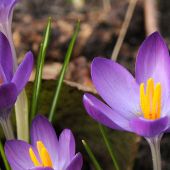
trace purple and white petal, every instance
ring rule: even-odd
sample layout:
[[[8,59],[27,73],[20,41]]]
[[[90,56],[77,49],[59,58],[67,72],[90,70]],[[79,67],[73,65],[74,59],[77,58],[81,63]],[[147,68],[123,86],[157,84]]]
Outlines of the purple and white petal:
[[[148,137],[148,138],[156,136],[162,134],[160,133],[164,133],[168,127],[169,121],[169,120],[168,116],[155,120],[147,120],[143,118],[142,117],[131,120],[130,125],[134,133],[135,133],[141,136]]]
[[[117,112],[121,114],[126,116],[128,118],[133,118],[135,113],[139,112],[139,85],[138,85],[133,77],[127,70],[117,63],[111,60],[103,58],[98,57],[93,60],[91,70],[92,79],[95,86],[98,92],[107,104]]]
[[[4,34],[2,33],[0,33],[0,48],[1,46],[0,51],[0,63],[2,67],[3,71],[8,82],[11,81],[11,80],[13,76],[13,62],[11,48],[8,40]]]
[[[33,68],[33,63],[34,63],[33,59],[33,55],[32,52],[27,52],[29,53],[26,53],[25,57],[21,64],[19,66],[12,80],[13,83],[15,83],[18,91],[18,95],[20,93],[25,86],[29,79]]]
[[[0,87],[0,110],[3,110],[11,108],[15,103],[15,102],[17,98],[17,91],[16,87],[14,83],[9,83],[5,84],[2,84]]]
[[[5,144],[5,152],[7,159],[9,163],[12,168],[12,170],[27,170],[33,168],[34,166],[29,155],[29,148],[32,146],[27,143],[23,141],[15,140],[10,140],[12,141],[7,141]]]
[[[0,23],[7,23],[11,22],[12,17],[13,13],[13,9],[15,5],[19,0],[1,0],[0,3]]]
[[[71,161],[75,154],[75,140],[73,135],[71,131],[72,130],[66,129],[64,129],[61,134],[59,138],[59,162],[58,167],[59,165],[58,169],[65,169],[69,162]]]
[[[120,114],[116,112],[108,106],[102,102],[92,95],[87,93],[83,97],[83,102],[86,109],[86,110],[91,117],[101,123],[113,129],[122,130],[131,131],[130,127],[129,126],[129,120],[124,117]]]
[[[58,163],[58,154],[56,153],[60,152],[58,150],[58,146],[59,146],[57,137],[54,129],[51,123],[43,116],[39,116],[41,115],[37,116],[35,116],[37,117],[33,120],[31,128],[31,142],[34,147],[36,147],[37,143],[37,141],[42,141],[45,146],[47,149],[51,157],[54,168],[54,170]]]
[[[170,94],[170,68],[169,70],[170,65],[170,61],[169,52],[167,47],[163,39],[159,33],[157,32],[155,32],[145,39],[140,48],[137,56],[136,65],[136,71],[135,76],[136,74],[136,79],[139,84],[143,82],[146,83],[149,78],[153,78],[156,83],[159,82],[160,82],[162,86],[163,98],[164,102],[166,99],[168,94]]]
[[[65,170],[81,170],[83,163],[82,155],[79,153],[77,153],[72,160],[70,164],[69,164]]]

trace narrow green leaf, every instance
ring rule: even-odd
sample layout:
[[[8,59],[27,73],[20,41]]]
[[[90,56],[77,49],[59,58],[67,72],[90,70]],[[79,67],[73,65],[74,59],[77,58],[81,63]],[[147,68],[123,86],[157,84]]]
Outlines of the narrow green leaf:
[[[74,45],[77,38],[80,26],[80,22],[78,22],[76,26],[76,29],[73,35],[67,51],[66,54],[63,66],[62,67],[59,78],[57,81],[57,86],[53,100],[50,111],[49,117],[49,121],[52,122],[53,117],[58,103],[61,89],[62,87],[63,81],[65,74],[66,71],[70,60]]]
[[[87,141],[86,143],[83,139],[82,142],[84,146],[84,147],[86,150],[90,158],[94,165],[96,170],[102,170],[101,166],[100,165],[94,155],[91,149],[87,143]]]
[[[120,170],[120,169],[117,162],[112,149],[111,146],[108,136],[105,130],[102,126],[102,125],[99,124],[99,128],[103,138],[106,146],[110,155],[113,162],[113,164],[116,170]]]
[[[3,145],[1,141],[0,142],[0,152],[2,157],[3,163],[4,161],[5,168],[6,170],[10,170],[10,167],[6,158]]]
[[[41,87],[42,77],[42,72],[44,64],[46,53],[49,42],[50,35],[51,31],[51,18],[49,18],[48,21],[48,23],[44,33],[43,40],[40,46],[40,50],[39,52],[37,64],[35,78],[33,90],[33,94],[31,106],[31,117],[30,122],[33,119],[37,111],[38,105],[39,96]]]

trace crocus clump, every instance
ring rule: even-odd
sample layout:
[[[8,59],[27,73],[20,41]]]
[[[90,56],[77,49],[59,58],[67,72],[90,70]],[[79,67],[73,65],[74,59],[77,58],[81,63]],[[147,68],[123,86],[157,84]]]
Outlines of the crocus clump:
[[[2,33],[0,33],[0,120],[2,121],[7,118],[19,94],[25,86],[27,82],[28,81],[33,68],[33,54],[30,52],[26,53],[25,57],[21,64],[19,66],[15,73],[14,74],[13,64],[13,60],[10,45],[8,40],[4,34]]]
[[[75,154],[75,140],[73,135],[71,131],[67,129],[63,130],[59,138],[60,139],[58,139],[54,130],[52,126],[48,120],[44,117],[42,116],[38,116],[33,120],[31,130],[31,144],[29,144],[23,141],[17,140],[10,140],[6,142],[5,147],[5,152],[8,160],[12,169],[13,170],[26,170],[30,169],[35,170],[81,170],[82,166],[82,157],[80,153]]]
[[[158,32],[155,32],[145,39],[139,50],[136,61],[135,78],[123,67],[117,63],[111,60],[99,57],[95,58],[92,63],[91,70],[91,74],[93,82],[98,92],[103,99],[106,103],[102,102],[91,94],[85,94],[83,99],[84,105],[89,115],[99,122],[109,127],[114,129],[126,131],[133,132],[142,136],[146,138],[153,138],[162,134],[169,131],[170,125],[169,114],[170,116],[170,59],[168,49],[164,41]]]

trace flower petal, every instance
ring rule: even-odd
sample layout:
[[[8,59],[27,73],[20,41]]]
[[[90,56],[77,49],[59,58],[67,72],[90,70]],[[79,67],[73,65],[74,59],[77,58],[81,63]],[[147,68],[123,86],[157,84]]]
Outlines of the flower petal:
[[[32,146],[27,143],[23,141],[15,140],[10,140],[5,143],[5,153],[7,157],[7,159],[12,169],[13,170],[26,170],[30,169],[34,166],[30,158],[29,153],[29,148]]]
[[[108,105],[112,107],[117,112],[130,118],[134,117],[134,113],[137,113],[139,110],[139,87],[132,75],[127,71],[127,70],[117,63],[111,60],[98,57],[93,60],[92,65],[92,72],[91,70],[92,78],[93,82],[98,92]]]
[[[113,129],[122,130],[124,130],[131,131],[131,130],[129,126],[129,120],[128,120],[121,115],[116,112],[105,104],[90,94],[85,94],[83,97],[83,102],[87,112],[88,112],[89,115],[99,122]]]
[[[3,110],[11,108],[15,103],[15,102],[17,98],[17,91],[16,87],[14,83],[9,83],[5,84],[2,84],[0,87],[0,111],[1,109],[0,113]]]
[[[29,79],[30,76],[33,68],[33,54],[30,52],[28,52],[25,56],[24,60],[22,62],[19,66],[12,80],[12,83],[13,81],[16,85],[18,92],[19,93],[20,93],[26,84]]]
[[[13,62],[11,49],[8,39],[6,37],[3,33],[0,33],[0,48],[1,46],[0,51],[0,63],[1,65],[7,80],[8,81],[10,81],[12,79],[13,73]]]
[[[149,78],[153,78],[156,83],[159,82],[162,84],[163,97],[166,97],[170,92],[170,61],[169,52],[167,47],[163,39],[158,32],[156,32],[152,34],[147,38],[145,40],[142,44],[140,48],[137,56],[136,65],[136,79],[139,84],[143,82],[146,83],[146,82]]]
[[[81,170],[83,163],[82,155],[79,153],[78,152],[72,160],[71,163],[67,166],[66,170]]]
[[[169,121],[167,116],[165,117],[163,117],[159,119],[153,121],[151,120],[147,120],[143,118],[139,118],[133,119],[130,123],[131,129],[132,127],[133,132],[141,136],[148,137],[153,137],[159,135],[164,132],[165,132],[168,127],[168,125]]]
[[[28,170],[55,170],[53,168],[45,167],[39,167],[30,169]]]
[[[59,165],[58,169],[65,169],[68,164],[71,161],[75,154],[75,140],[73,135],[71,131],[72,130],[66,129],[64,130],[63,130],[59,138]]]
[[[11,22],[12,15],[13,9],[15,5],[19,0],[1,0],[0,3],[0,23],[6,23]]]
[[[39,115],[40,116],[35,116],[37,117],[33,120],[31,128],[31,141],[34,147],[36,147],[37,141],[42,141],[45,146],[47,149],[51,157],[52,161],[54,167],[56,167],[56,164],[58,164],[58,154],[57,156],[58,150],[58,140],[54,129],[50,122],[44,117]]]

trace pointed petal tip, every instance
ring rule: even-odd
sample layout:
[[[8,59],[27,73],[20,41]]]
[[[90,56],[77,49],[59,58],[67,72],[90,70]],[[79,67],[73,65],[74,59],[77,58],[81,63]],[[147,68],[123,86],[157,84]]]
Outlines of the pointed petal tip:
[[[99,63],[101,62],[108,61],[112,62],[112,60],[106,58],[101,56],[98,56],[94,58],[91,63],[91,68],[94,68],[92,67]]]
[[[146,83],[147,79],[148,79],[151,77],[153,78],[155,82],[159,82],[163,85],[165,89],[169,89],[169,82],[170,78],[169,64],[170,64],[169,51],[167,46],[163,38],[160,34],[159,32],[154,32],[145,39],[139,48],[136,60],[135,73],[136,80],[139,84],[143,82]]]
[[[94,96],[88,93],[85,93],[83,97],[83,103],[86,110],[89,116],[90,116],[95,120],[100,123],[101,123],[110,128],[120,130],[125,130],[130,131],[132,130],[128,127],[129,121],[126,119],[120,114],[111,109],[111,108],[101,101]]]
[[[21,92],[29,80],[31,73],[32,73],[34,61],[32,52],[30,51],[26,53],[24,58],[23,60],[17,69],[12,79],[12,83],[13,81],[16,85],[18,91],[18,95]]]
[[[62,132],[62,134],[72,135],[73,137],[73,134],[71,130],[67,128],[65,128]]]
[[[146,40],[152,39],[153,43],[155,41],[163,41],[164,42],[163,38],[159,32],[157,31],[155,32],[154,32],[147,37],[146,36]]]
[[[66,170],[81,170],[83,165],[83,159],[81,153],[77,153],[74,157],[70,163],[66,168]]]
[[[34,62],[34,56],[32,52],[33,51],[28,51],[25,56],[29,58],[29,59],[33,66]]]
[[[38,114],[33,120],[32,123],[34,122],[41,121],[48,121],[46,117],[42,115]]]

